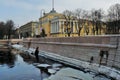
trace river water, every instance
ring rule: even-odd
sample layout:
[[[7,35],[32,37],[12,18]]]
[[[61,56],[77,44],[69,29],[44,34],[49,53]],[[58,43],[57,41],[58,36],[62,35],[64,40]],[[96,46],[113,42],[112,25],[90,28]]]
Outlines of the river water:
[[[17,53],[14,54],[9,52],[0,52],[0,80],[42,80],[44,77],[48,77],[50,75],[48,74],[40,69],[33,65],[34,61],[34,59],[30,58],[29,59],[25,59],[26,56],[27,58],[27,56],[23,54],[21,55]],[[23,57],[24,55],[24,59]]]
[[[50,72],[49,74],[48,71],[44,69],[38,68],[39,67],[35,65],[39,63],[36,63],[36,59],[35,58],[28,55],[24,53],[17,50],[12,50],[8,51],[8,50],[6,51],[0,51],[0,80],[44,80],[42,79],[47,78],[50,76]],[[39,64],[47,64],[52,65],[58,63],[56,64],[60,64],[60,63],[47,59],[46,59],[42,57],[40,57],[40,61]],[[111,80],[113,79],[109,79],[104,76],[100,75],[96,76],[93,80]],[[67,66],[62,64],[63,66],[61,68],[69,67],[71,66]]]

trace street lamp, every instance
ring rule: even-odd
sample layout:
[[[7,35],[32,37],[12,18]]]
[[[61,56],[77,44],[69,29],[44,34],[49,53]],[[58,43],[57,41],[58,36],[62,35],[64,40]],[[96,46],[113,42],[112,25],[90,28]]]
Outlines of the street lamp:
[[[41,21],[40,19],[41,26],[42,28],[42,18],[44,15],[42,14],[45,14],[45,10],[43,9],[41,9],[40,16]]]

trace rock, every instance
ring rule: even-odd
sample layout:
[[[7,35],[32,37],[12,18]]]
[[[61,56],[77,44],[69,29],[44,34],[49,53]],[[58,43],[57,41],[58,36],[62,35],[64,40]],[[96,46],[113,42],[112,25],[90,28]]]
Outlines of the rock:
[[[34,66],[36,66],[40,64],[41,63],[33,63]]]
[[[111,70],[110,76],[115,79],[117,78],[117,73],[116,73],[112,71]]]
[[[62,69],[56,73],[56,74],[51,76],[47,79],[45,80],[93,80],[92,76],[88,74],[86,74],[81,71],[71,68],[64,68]]]
[[[50,80],[46,78],[45,78],[42,80]]]
[[[52,66],[48,64],[40,64],[38,65],[37,66],[37,67],[42,68],[48,68]]]
[[[102,66],[102,68],[101,66],[98,70],[99,73],[109,75],[110,73],[109,69],[106,69],[106,68]]]
[[[48,69],[48,72],[51,74],[55,74],[57,71],[54,69]]]
[[[43,80],[83,80],[81,79],[71,78],[69,77],[56,75],[55,76],[53,75],[48,78]]]
[[[52,68],[57,71],[61,69],[62,68]]]
[[[120,79],[120,75],[117,75],[116,79],[119,80]]]
[[[91,71],[89,70],[91,69],[86,68],[85,70],[84,68],[84,72],[86,72],[86,73]]]
[[[53,68],[62,67],[62,64],[61,64],[56,63],[52,65]]]

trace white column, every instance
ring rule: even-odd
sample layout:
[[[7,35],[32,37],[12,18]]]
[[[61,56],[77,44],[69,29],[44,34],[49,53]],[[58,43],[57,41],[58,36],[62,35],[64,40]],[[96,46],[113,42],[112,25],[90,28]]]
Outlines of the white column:
[[[57,21],[56,23],[56,34],[57,32]]]
[[[53,29],[53,33],[55,33],[55,22],[52,24],[54,24]]]
[[[56,34],[58,31],[58,22],[56,22]]]
[[[64,32],[64,21],[61,22],[62,26],[62,32]]]
[[[56,29],[57,29],[56,25],[56,21],[55,24],[55,32],[56,34]]]
[[[63,32],[65,31],[64,28],[67,26],[64,26],[65,22],[66,21],[63,21]]]
[[[59,31],[61,34],[61,22],[59,20]]]
[[[50,28],[50,34],[52,31],[52,22]]]
[[[74,32],[74,26],[75,22],[73,20],[73,34]]]
[[[51,23],[51,33],[53,33],[53,23]]]
[[[58,29],[57,32],[59,32],[59,21],[57,22],[58,24],[57,25]]]

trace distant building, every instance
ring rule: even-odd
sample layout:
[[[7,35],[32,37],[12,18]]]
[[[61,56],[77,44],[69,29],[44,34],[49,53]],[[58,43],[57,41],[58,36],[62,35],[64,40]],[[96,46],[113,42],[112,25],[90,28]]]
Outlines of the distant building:
[[[39,31],[38,22],[34,22],[33,21],[29,22],[23,25],[19,28],[20,37],[22,38],[23,36],[23,38],[30,37],[34,37],[38,35],[39,35],[40,32]]]

